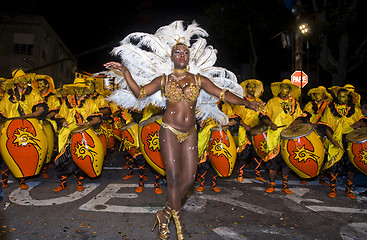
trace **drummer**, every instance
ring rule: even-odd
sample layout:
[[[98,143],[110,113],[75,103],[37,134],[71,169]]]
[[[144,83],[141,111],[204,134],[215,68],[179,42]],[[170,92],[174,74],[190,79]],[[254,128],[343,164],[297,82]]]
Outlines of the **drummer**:
[[[56,117],[59,123],[62,127],[59,133],[58,140],[58,155],[55,160],[55,169],[59,178],[61,179],[61,185],[55,188],[53,191],[58,192],[68,188],[67,183],[68,174],[69,175],[75,172],[78,179],[77,191],[84,191],[83,181],[86,175],[76,166],[71,157],[70,148],[68,141],[70,133],[79,126],[97,126],[101,121],[101,114],[95,102],[90,99],[88,94],[90,94],[92,89],[86,85],[85,79],[80,78],[76,78],[73,84],[64,85],[63,87],[68,94],[65,98]],[[105,153],[97,153],[101,155]]]
[[[12,72],[12,79],[9,79],[4,83],[3,88],[6,92],[0,102],[0,119],[14,118],[18,117],[27,118],[32,117],[36,117],[41,119],[45,117],[48,110],[48,105],[43,99],[39,92],[31,86],[31,82],[36,76],[36,74],[25,74],[22,69],[17,69]],[[19,185],[22,190],[28,189],[24,178],[21,178]]]
[[[57,125],[55,117],[56,115],[59,111],[61,104],[61,103],[57,96],[55,95],[54,90],[55,90],[54,83],[53,79],[49,76],[45,75],[37,75],[36,81],[32,81],[32,86],[37,89],[40,93],[45,102],[47,102],[49,109],[46,118],[50,123],[52,127],[54,133],[58,132],[57,131]],[[49,174],[47,173],[48,165],[50,165],[45,163],[43,166],[42,171],[41,173],[43,178],[49,178]],[[57,142],[57,138],[55,134],[55,141],[56,140]]]
[[[266,182],[266,180],[261,176],[260,171],[260,167],[262,162],[261,158],[257,157],[253,146],[251,142],[248,137],[247,133],[252,128],[259,124],[259,113],[241,105],[235,105],[234,110],[235,114],[240,118],[240,124],[238,132],[237,165],[239,169],[239,175],[237,179],[239,182],[243,182],[243,170],[250,162],[252,160],[255,166],[255,179],[259,181]],[[262,101],[260,97],[264,91],[262,82],[258,80],[254,79],[248,79],[240,84],[243,89],[243,93],[244,97],[249,101]]]
[[[204,191],[205,187],[205,183],[208,173],[211,173],[212,177],[212,185],[211,189],[215,192],[219,192],[221,191],[217,186],[217,179],[218,175],[211,164],[208,155],[209,141],[211,133],[211,129],[219,125],[211,118],[205,121],[199,121],[198,134],[198,166],[197,179],[201,185],[195,190],[199,192]]]
[[[356,197],[351,191],[354,180],[354,176],[357,170],[349,160],[346,150],[347,146],[346,135],[356,129],[367,125],[367,118],[363,116],[360,108],[358,107],[360,98],[357,93],[345,87],[334,86],[329,89],[332,94],[334,99],[332,103],[330,103],[320,121],[320,129],[322,129],[327,138],[325,147],[328,153],[327,161],[325,164],[323,169],[329,169],[331,174],[330,185],[330,190],[328,196],[332,198],[336,198],[336,181],[339,173],[346,172],[347,181],[346,188],[346,196],[352,199],[356,199]]]
[[[267,132],[267,154],[264,160],[269,171],[269,178],[270,184],[266,191],[268,193],[273,193],[275,190],[275,179],[277,170],[281,169],[282,179],[282,191],[287,194],[292,194],[292,191],[288,187],[288,181],[290,170],[282,158],[280,151],[280,134],[283,128],[278,128],[278,126],[289,127],[292,129],[296,129],[297,124],[307,120],[308,115],[303,113],[297,100],[300,96],[300,88],[292,83],[289,79],[285,79],[281,82],[275,82],[271,84],[271,87],[273,98],[269,100],[265,107],[265,112],[260,113],[259,117],[262,122],[270,127]]]
[[[332,96],[327,91],[325,87],[321,86],[309,90],[308,95],[312,100],[307,103],[304,108],[303,112],[310,114],[310,123],[317,129],[318,124],[325,111],[325,110],[329,104],[332,100]],[[321,169],[321,171],[319,175],[319,183],[325,186],[329,186],[329,184],[325,181],[324,177],[324,173]],[[306,184],[306,180],[302,180],[301,183]]]

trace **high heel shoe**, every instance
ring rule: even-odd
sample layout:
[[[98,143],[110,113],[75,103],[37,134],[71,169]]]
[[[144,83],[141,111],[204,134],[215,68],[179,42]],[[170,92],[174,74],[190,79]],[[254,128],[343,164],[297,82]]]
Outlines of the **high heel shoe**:
[[[184,234],[185,230],[185,227],[183,223],[182,222],[181,215],[181,211],[178,211],[172,210],[172,216],[175,223],[177,235],[177,240],[184,240],[185,238]]]
[[[167,203],[163,210],[160,210],[156,212],[154,224],[152,230],[153,231],[158,224],[158,237],[162,240],[167,240],[170,236],[169,225],[172,214],[171,213],[171,208],[170,208]],[[161,216],[165,219],[165,222],[161,222],[163,221],[158,217]]]

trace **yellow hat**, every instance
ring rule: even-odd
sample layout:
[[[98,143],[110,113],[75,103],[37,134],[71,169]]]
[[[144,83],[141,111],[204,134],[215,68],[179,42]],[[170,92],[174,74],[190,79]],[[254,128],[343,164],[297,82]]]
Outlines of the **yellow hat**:
[[[247,79],[240,84],[243,89],[243,95],[246,96],[247,96],[247,88],[246,88],[249,83],[254,84],[255,84],[255,97],[260,97],[264,91],[262,82],[258,80],[254,79]]]
[[[337,98],[337,95],[340,90],[346,90],[347,94],[351,96],[353,104],[357,104],[355,105],[360,106],[360,100],[361,98],[359,94],[354,91],[354,87],[352,85],[348,84],[343,87],[337,86],[333,86],[329,88],[328,88],[331,93],[333,97],[333,98]],[[353,87],[350,87],[351,86]]]
[[[86,80],[82,78],[75,78],[73,84],[65,84],[63,87],[66,93],[71,95],[77,93],[89,94],[92,92],[92,88],[91,87],[86,85]]]
[[[308,96],[312,96],[310,95],[316,93],[321,93],[325,94],[325,99],[329,100],[330,102],[332,99],[332,98],[331,94],[327,92],[326,88],[323,86],[318,86],[320,87],[310,89],[308,93]]]
[[[281,82],[275,82],[271,84],[271,90],[273,94],[274,97],[278,96],[278,95],[280,92],[280,87],[282,84],[286,84],[290,86],[291,89],[289,94],[293,97],[297,99],[300,97],[301,93],[301,89],[297,86],[291,83],[292,82],[288,79],[285,79]]]
[[[49,92],[54,92],[55,88],[53,78],[47,75],[36,75],[34,80],[32,82],[32,86],[36,89],[38,90],[38,86],[37,81],[42,80],[40,79],[44,79],[48,82],[49,86]]]

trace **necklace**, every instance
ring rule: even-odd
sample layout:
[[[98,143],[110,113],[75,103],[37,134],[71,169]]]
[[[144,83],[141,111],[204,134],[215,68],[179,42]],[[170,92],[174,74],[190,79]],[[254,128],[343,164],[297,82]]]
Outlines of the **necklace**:
[[[178,74],[182,74],[187,72],[187,68],[183,68],[185,69],[174,69],[174,73]]]
[[[186,77],[186,74],[182,75],[178,77],[176,75],[172,74],[173,79],[177,82],[178,82]]]

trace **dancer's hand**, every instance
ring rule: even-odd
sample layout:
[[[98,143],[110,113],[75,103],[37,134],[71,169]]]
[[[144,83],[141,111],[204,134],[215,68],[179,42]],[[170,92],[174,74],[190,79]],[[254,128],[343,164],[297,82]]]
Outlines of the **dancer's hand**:
[[[248,102],[248,105],[247,103],[246,107],[258,112],[259,112],[264,109],[265,104],[263,103],[265,102],[259,101],[250,101],[252,102]]]
[[[128,70],[123,64],[116,62],[107,62],[109,63],[105,63],[104,66],[109,69],[110,68],[117,70],[123,73],[126,71],[128,71]]]

